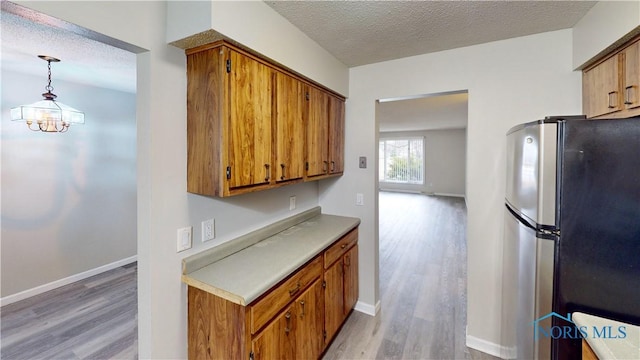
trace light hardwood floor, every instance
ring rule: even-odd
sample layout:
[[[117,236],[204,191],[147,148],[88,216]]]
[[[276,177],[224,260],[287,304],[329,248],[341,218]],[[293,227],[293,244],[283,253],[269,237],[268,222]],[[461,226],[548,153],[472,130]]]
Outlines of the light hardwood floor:
[[[466,208],[463,198],[428,196],[416,194],[381,192],[379,200],[380,216],[379,236],[380,240],[380,291],[381,309],[377,316],[373,317],[354,311],[324,355],[324,360],[335,359],[499,359],[465,347],[466,305]]]
[[[89,278],[0,308],[0,359],[40,359],[138,359],[137,322],[137,264],[133,263]]]

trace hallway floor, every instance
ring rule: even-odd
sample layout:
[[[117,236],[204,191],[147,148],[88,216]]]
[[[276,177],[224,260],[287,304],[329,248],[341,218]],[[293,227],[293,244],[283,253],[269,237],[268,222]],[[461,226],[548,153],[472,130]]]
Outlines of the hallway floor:
[[[403,193],[381,192],[379,197],[380,221],[380,312],[374,317],[354,311],[324,356],[324,360],[335,359],[499,359],[465,347],[466,306],[466,206],[463,198],[430,196]]]

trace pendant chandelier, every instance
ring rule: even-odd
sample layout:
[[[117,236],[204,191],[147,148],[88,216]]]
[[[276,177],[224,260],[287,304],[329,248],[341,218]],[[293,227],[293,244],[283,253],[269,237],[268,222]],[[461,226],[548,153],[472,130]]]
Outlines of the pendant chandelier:
[[[17,107],[11,109],[11,120],[16,121],[25,121],[30,129],[34,131],[51,132],[66,132],[71,124],[84,124],[84,113],[69,106],[55,100],[57,96],[51,92],[54,88],[51,85],[51,62],[60,62],[60,60],[51,56],[39,55],[38,57],[48,62],[48,84],[45,88],[46,92],[41,95],[45,99],[28,105],[24,105]],[[31,127],[35,123],[38,127]]]

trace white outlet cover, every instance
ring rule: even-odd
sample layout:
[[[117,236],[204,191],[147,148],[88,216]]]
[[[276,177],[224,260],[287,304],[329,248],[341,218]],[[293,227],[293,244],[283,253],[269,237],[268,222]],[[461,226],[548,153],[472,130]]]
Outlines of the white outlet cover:
[[[289,210],[293,210],[296,209],[296,196],[294,195],[295,196],[290,196],[290,203]]]
[[[201,223],[202,235],[202,242],[213,240],[215,237],[215,220],[213,219],[208,219],[210,220],[206,220]]]

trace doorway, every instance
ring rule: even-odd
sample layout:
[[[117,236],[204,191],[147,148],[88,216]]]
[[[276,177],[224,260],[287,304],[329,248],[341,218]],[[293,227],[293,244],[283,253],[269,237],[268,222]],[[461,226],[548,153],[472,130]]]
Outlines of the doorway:
[[[107,37],[20,6],[2,1],[2,50],[3,114],[9,114],[9,108],[37,101],[47,80],[47,64],[38,59],[36,55],[50,55],[62,61],[51,65],[52,83],[59,101],[77,108],[85,113],[86,125],[72,125],[65,134],[31,132],[24,122],[5,121],[2,125],[2,182],[5,191],[2,198],[2,283],[3,329],[2,334],[3,358],[6,346],[15,345],[14,350],[33,349],[28,342],[37,340],[41,346],[55,347],[54,340],[35,337],[33,332],[11,333],[6,326],[18,327],[18,322],[4,321],[7,307],[24,309],[49,295],[49,306],[31,308],[28,316],[21,319],[57,324],[54,319],[68,318],[61,311],[101,313],[95,306],[108,303],[109,299],[90,296],[105,290],[109,280],[135,285],[137,253],[137,189],[136,62],[136,48],[116,41],[110,44]],[[136,309],[137,293],[128,284],[125,290],[120,289],[128,308]],[[137,338],[137,319],[128,313],[127,325]],[[64,292],[77,301],[67,306],[60,299]],[[62,353],[49,353],[54,357],[67,357]],[[97,342],[92,347],[86,351],[98,351]],[[82,321],[98,321],[86,316]],[[64,336],[74,336],[70,329]],[[22,335],[27,341],[19,343]]]
[[[379,157],[378,164],[378,195],[380,294],[382,314],[393,312],[391,323],[398,321],[405,324],[404,356],[419,358],[467,358],[469,350],[465,344],[466,310],[466,207],[465,198],[466,176],[466,136],[468,97],[466,90],[453,92],[380,100],[376,105],[376,117],[378,125]],[[412,141],[419,145],[420,149],[411,149]],[[404,164],[408,169],[398,171],[399,166]],[[413,176],[397,176],[409,173]],[[390,142],[396,146],[389,147]]]

